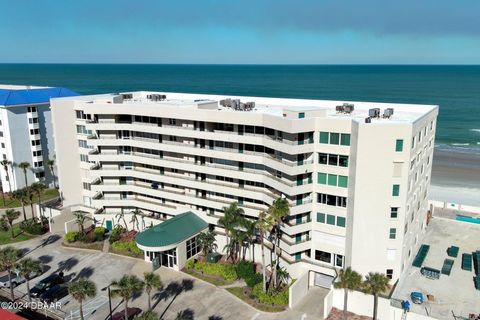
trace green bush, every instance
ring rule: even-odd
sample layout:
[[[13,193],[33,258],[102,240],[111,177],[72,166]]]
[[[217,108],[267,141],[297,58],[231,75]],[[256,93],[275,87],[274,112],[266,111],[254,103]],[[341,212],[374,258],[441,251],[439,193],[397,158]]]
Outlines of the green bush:
[[[124,228],[118,225],[114,227],[111,233],[109,240],[110,244],[112,244],[120,239],[121,235],[124,231]]]
[[[254,273],[254,274],[248,277],[244,278],[245,281],[248,287],[252,288],[256,285],[263,282],[263,278],[262,274],[258,273]]]
[[[262,281],[254,286],[252,290],[252,294],[260,303],[272,305],[280,305],[284,306],[289,304],[289,291],[287,286],[282,291],[278,292],[266,292],[268,293],[263,292]]]
[[[65,234],[64,238],[67,243],[72,243],[78,240],[79,236],[79,233],[75,231],[70,231]]]
[[[104,238],[105,230],[107,230],[103,227],[99,226],[94,229],[95,241],[102,241]]]
[[[44,233],[45,231],[43,228],[42,224],[41,224],[35,220],[27,220],[25,223],[25,221],[21,223],[21,228],[26,232],[33,235],[40,235]]]
[[[126,253],[126,254],[130,253],[136,256],[141,256],[143,255],[143,251],[137,247],[136,242],[133,240],[128,242],[118,241],[117,241],[111,244],[112,248],[113,249],[122,253]]]
[[[85,243],[92,243],[96,241],[96,235],[92,232],[90,232],[86,234],[80,234],[78,238],[79,241]]]
[[[255,272],[255,267],[253,262],[246,261],[242,261],[236,265],[236,271],[239,278],[243,278],[244,279],[252,276]]]
[[[193,269],[195,265],[195,259],[191,259],[187,261],[185,265],[186,268],[189,269]]]
[[[236,269],[234,265],[215,263],[202,262],[198,262],[194,264],[194,268],[198,271],[208,275],[221,276],[227,281],[235,281],[238,277],[235,269]]]

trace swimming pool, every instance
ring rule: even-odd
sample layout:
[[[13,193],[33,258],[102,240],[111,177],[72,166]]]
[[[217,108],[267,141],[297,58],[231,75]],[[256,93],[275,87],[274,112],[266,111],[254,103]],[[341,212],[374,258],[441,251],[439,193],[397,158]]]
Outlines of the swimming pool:
[[[480,218],[476,218],[468,216],[458,215],[456,216],[456,220],[466,222],[477,224],[480,224]]]

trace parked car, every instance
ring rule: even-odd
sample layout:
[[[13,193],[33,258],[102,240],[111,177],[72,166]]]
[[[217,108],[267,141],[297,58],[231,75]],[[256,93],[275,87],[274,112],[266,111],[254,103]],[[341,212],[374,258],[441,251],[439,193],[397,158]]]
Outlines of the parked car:
[[[64,283],[64,278],[56,274],[53,274],[43,279],[34,286],[31,290],[31,296],[34,297],[38,297],[52,287],[58,284],[60,284]]]
[[[411,299],[413,303],[418,304],[422,304],[424,301],[424,297],[422,293],[420,292],[411,292]]]
[[[11,273],[11,281],[13,285],[13,287],[15,287],[22,283],[26,281],[26,279],[20,275],[18,270],[13,269]],[[0,277],[0,287],[10,288],[10,281],[8,273],[7,272],[4,276]],[[29,278],[32,279],[42,274],[43,271],[39,272],[33,272],[29,274]]]
[[[43,302],[50,303],[55,302],[68,295],[68,289],[67,285],[63,284],[56,284],[43,293],[40,297],[40,300],[45,301]]]
[[[139,315],[142,311],[141,309],[137,308],[127,308],[128,319],[125,319],[125,313],[124,309],[112,315],[112,319],[110,320],[130,320],[134,319],[135,316]]]

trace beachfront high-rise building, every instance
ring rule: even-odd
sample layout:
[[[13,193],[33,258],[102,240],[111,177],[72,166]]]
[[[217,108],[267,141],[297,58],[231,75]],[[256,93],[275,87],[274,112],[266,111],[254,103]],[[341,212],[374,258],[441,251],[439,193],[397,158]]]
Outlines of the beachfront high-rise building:
[[[109,228],[116,223],[116,214],[138,208],[150,219],[158,218],[158,223],[184,212],[192,212],[217,231],[220,251],[225,243],[223,230],[217,221],[223,214],[223,208],[234,202],[238,203],[248,217],[254,219],[278,197],[285,197],[290,205],[290,214],[282,227],[281,262],[295,277],[307,271],[313,271],[312,283],[329,286],[337,268],[349,266],[363,274],[373,271],[381,272],[396,280],[419,246],[427,220],[427,205],[437,113],[437,106],[249,97],[232,97],[197,94],[133,92],[57,99],[52,99],[52,107],[59,180],[66,206],[79,204],[95,213],[95,218]],[[146,252],[146,259],[150,259],[164,248],[172,259],[167,266],[182,267],[186,256],[172,243],[163,243],[160,238],[152,252]],[[193,250],[192,243],[187,241],[187,250]],[[261,252],[258,248],[253,251],[256,256]],[[203,225],[192,220],[201,230]],[[179,221],[173,221],[177,228],[181,225]]]
[[[52,129],[50,107],[50,98],[74,96],[78,94],[64,88],[40,87],[8,85],[0,85],[0,160],[10,160],[12,164],[0,169],[0,179],[3,192],[9,192],[25,186],[25,178],[23,170],[17,166],[22,162],[27,162],[31,165],[27,172],[28,183],[42,181],[49,185],[54,181],[47,164],[48,159],[54,159]]]

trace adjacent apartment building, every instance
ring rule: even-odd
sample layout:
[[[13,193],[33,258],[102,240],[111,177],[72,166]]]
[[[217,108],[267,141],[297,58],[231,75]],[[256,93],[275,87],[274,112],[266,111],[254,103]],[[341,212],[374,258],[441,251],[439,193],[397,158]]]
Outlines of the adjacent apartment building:
[[[145,92],[132,92],[56,99],[52,100],[54,133],[60,186],[66,205],[81,205],[95,214],[97,220],[111,227],[117,213],[139,208],[149,219],[141,228],[155,221],[160,222],[186,212],[193,212],[216,231],[220,251],[225,244],[224,231],[216,222],[223,214],[223,208],[236,201],[248,217],[254,219],[278,197],[285,197],[290,202],[290,214],[282,227],[281,262],[294,278],[308,271],[313,272],[315,284],[329,286],[338,268],[349,266],[363,274],[373,271],[383,272],[396,281],[416,251],[427,223],[427,206],[438,106],[250,97],[232,97],[196,94]],[[259,246],[250,253],[259,261]],[[169,246],[175,256],[175,246]],[[146,252],[146,260],[153,256]]]
[[[0,176],[2,191],[7,192],[16,190],[25,186],[24,172],[16,166],[22,162],[30,163],[30,168],[27,172],[28,183],[42,181],[49,185],[53,182],[52,175],[47,165],[47,159],[54,159],[53,146],[52,125],[50,109],[50,98],[76,96],[78,94],[63,88],[5,85],[0,85],[0,161],[5,160],[11,161],[11,165],[6,166],[6,168],[0,168]]]

